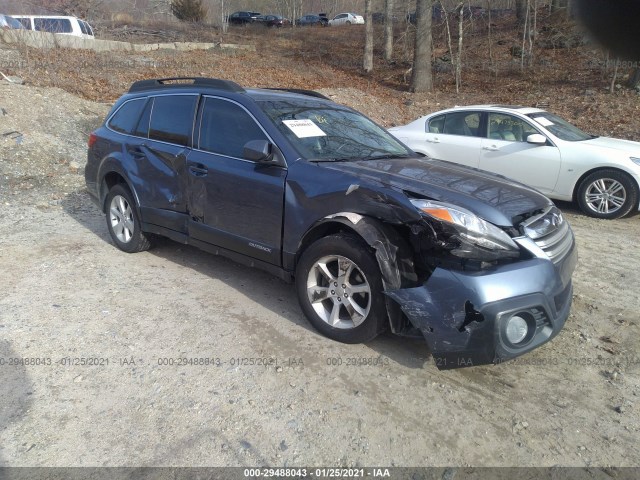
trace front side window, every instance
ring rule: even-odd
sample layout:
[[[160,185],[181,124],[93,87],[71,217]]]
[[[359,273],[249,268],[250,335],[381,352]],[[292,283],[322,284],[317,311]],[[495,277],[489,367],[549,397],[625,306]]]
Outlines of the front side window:
[[[86,22],[80,21],[79,20],[79,25],[82,33],[85,35],[89,35],[89,33]]]
[[[312,100],[262,101],[259,105],[276,126],[304,158],[315,160],[349,160],[370,159],[386,157],[404,157],[412,154],[390,134],[361,114],[341,106]]]
[[[199,149],[226,156],[237,158],[244,158],[243,151],[246,143],[253,140],[269,140],[256,122],[243,108],[236,104],[225,100],[210,98],[206,98],[202,111],[199,140]]]
[[[463,136],[479,136],[480,132],[480,112],[456,112],[454,113],[448,113],[446,116],[443,131],[443,133],[447,134]]]
[[[197,95],[170,95],[155,97],[151,118],[148,138],[178,145],[188,146],[192,130],[197,99]]]
[[[36,18],[34,21],[35,26],[35,30],[39,31],[43,31],[51,33],[72,33],[72,27],[70,19],[56,18]]]
[[[488,138],[500,140],[520,142],[526,142],[529,135],[541,133],[527,122],[519,118],[512,115],[496,113],[489,113],[488,122]]]
[[[117,132],[127,134],[133,134],[140,117],[140,114],[144,106],[145,99],[136,99],[124,103],[112,117],[108,124],[109,128]]]
[[[585,141],[593,138],[592,136],[582,131],[582,130],[561,118],[553,114],[546,112],[542,112],[527,115],[531,118],[561,140],[570,141]]]

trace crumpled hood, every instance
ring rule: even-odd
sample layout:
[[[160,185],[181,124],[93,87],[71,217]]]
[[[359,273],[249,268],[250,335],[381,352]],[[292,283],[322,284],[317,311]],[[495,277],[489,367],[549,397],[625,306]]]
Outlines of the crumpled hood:
[[[616,150],[628,157],[640,157],[640,143],[627,140],[604,137],[598,137],[580,142],[575,142],[575,144],[585,146],[612,149]]]
[[[424,197],[453,204],[467,209],[489,222],[501,226],[508,227],[513,226],[513,219],[517,216],[547,207],[553,202],[537,191],[514,181],[490,173],[443,161],[424,158],[401,158],[329,163],[321,163],[320,165],[345,172],[365,180],[369,180]]]

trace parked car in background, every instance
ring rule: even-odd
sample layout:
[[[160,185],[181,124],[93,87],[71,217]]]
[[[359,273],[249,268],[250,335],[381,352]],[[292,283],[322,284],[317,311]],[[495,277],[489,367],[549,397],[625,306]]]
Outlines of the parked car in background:
[[[572,300],[572,276],[578,256],[571,228],[553,203],[539,192],[505,178],[442,161],[419,157],[370,119],[315,92],[300,90],[247,89],[227,80],[199,78],[145,80],[137,82],[115,103],[104,124],[90,135],[85,177],[88,191],[101,210],[114,245],[128,254],[148,249],[155,234],[263,269],[295,285],[302,310],[314,328],[331,339],[347,343],[368,342],[388,328],[395,334],[425,338],[438,368],[454,368],[500,362],[532,351],[558,334],[568,317]],[[135,259],[119,259],[116,251],[113,260],[129,266]],[[262,292],[246,292],[260,299]]]
[[[244,25],[254,23],[261,14],[257,12],[243,11],[238,11],[231,14],[228,18],[228,23],[235,25]]]
[[[76,17],[70,16],[29,15],[13,15],[14,18],[21,22],[25,29],[36,31],[75,36],[83,38],[94,39],[95,37],[93,29],[89,23]]]
[[[301,17],[297,19],[296,24],[302,26],[312,26],[316,25],[323,26],[327,26],[329,20],[325,17],[318,15],[313,14],[309,14]]]
[[[21,22],[14,18],[8,15],[0,14],[0,28],[5,29],[25,29]]]
[[[331,26],[336,26],[358,24],[364,24],[365,22],[363,17],[359,15],[351,13],[342,13],[337,15],[331,20],[327,23]]]
[[[607,219],[619,218],[638,210],[640,183],[640,143],[590,135],[556,115],[537,108],[491,105],[480,105],[449,109],[424,116],[405,126],[388,129],[391,133],[414,150],[430,157],[466,165],[506,176],[535,188],[554,199],[577,202],[584,213],[590,216]]]
[[[261,15],[256,17],[255,22],[262,24],[268,27],[277,27],[279,28],[285,26],[291,26],[291,21],[279,15],[268,14],[270,15]]]

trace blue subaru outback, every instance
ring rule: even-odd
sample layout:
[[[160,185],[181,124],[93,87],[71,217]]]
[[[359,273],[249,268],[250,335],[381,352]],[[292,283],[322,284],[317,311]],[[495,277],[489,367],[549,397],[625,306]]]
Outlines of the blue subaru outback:
[[[423,336],[438,367],[443,369],[500,362],[528,352],[554,337],[568,318],[572,297],[571,277],[578,259],[573,234],[566,220],[549,199],[533,189],[496,175],[417,155],[365,116],[309,90],[246,89],[230,81],[206,78],[139,80],[114,106],[103,125],[90,136],[86,179],[88,190],[106,217],[107,228],[117,248],[130,253],[147,250],[157,234],[262,269],[295,284],[302,310],[312,325],[327,337],[346,343],[367,342],[388,328],[397,335]]]

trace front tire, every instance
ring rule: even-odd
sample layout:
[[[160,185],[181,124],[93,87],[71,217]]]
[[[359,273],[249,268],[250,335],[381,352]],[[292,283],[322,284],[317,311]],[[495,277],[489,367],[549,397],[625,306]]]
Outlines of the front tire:
[[[149,239],[142,231],[138,211],[132,195],[129,189],[125,185],[117,184],[109,190],[106,199],[106,220],[108,229],[112,239],[118,248],[128,253],[134,253],[144,251],[149,249],[151,245]]]
[[[316,329],[329,338],[344,343],[362,343],[370,341],[385,329],[387,322],[386,305],[383,292],[383,285],[377,261],[367,245],[354,235],[338,234],[320,239],[310,246],[302,255],[296,269],[296,288],[299,301],[303,311],[310,322]]]
[[[583,212],[592,217],[604,219],[617,219],[625,216],[638,206],[638,187],[632,178],[625,173],[617,170],[608,169],[595,172],[587,176],[580,184],[578,188],[577,198],[579,205]]]

